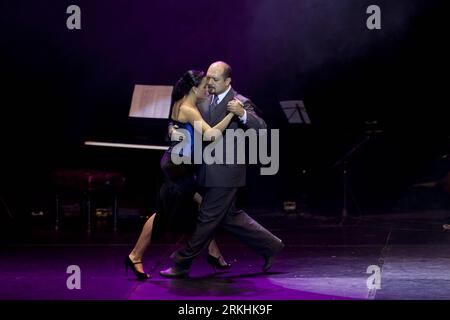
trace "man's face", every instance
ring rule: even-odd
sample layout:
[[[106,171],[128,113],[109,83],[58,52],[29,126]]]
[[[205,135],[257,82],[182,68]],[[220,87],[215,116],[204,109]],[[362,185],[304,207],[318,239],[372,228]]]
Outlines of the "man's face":
[[[229,78],[224,79],[223,73],[224,71],[223,67],[217,65],[213,65],[208,69],[206,78],[207,80],[208,89],[209,93],[214,95],[218,95],[226,91],[230,85],[231,79]]]

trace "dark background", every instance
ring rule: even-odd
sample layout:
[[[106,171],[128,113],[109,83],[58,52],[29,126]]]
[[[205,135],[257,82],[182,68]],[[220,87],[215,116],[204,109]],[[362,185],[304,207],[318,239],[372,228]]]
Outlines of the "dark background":
[[[449,126],[446,114],[448,82],[447,12],[443,1],[288,0],[192,1],[124,1],[1,1],[1,62],[2,78],[0,195],[14,216],[27,215],[38,207],[52,213],[52,171],[57,169],[84,168],[121,171],[127,178],[127,195],[124,200],[147,209],[152,207],[160,176],[158,164],[161,152],[82,147],[86,139],[129,141],[139,138],[144,142],[164,141],[164,123],[147,120],[128,119],[128,113],[134,84],[172,85],[186,69],[206,69],[211,62],[222,59],[233,66],[233,87],[256,103],[271,128],[279,128],[282,143],[280,172],[276,176],[260,177],[256,168],[249,169],[248,184],[241,196],[242,205],[257,210],[277,210],[284,200],[301,198],[301,190],[306,192],[310,210],[337,216],[341,208],[342,185],[340,168],[332,166],[365,136],[365,122],[376,120],[383,133],[374,137],[349,159],[348,168],[353,194],[361,213],[382,213],[395,210],[415,183],[439,178],[449,167],[441,157],[449,152]],[[313,126],[289,125],[279,107],[278,100],[303,99],[313,121]],[[382,29],[370,31],[366,26],[366,8],[372,4],[380,5],[382,12]],[[68,30],[66,9],[71,3],[81,6],[82,30]],[[429,197],[421,206],[434,206]]]

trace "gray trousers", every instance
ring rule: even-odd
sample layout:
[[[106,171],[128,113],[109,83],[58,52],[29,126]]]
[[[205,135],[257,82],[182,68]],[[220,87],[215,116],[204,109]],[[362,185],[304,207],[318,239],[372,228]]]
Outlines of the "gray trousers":
[[[201,250],[206,247],[218,228],[222,228],[235,236],[254,250],[264,256],[269,256],[279,251],[283,245],[280,239],[275,236],[253,219],[247,215],[244,211],[235,209],[236,194],[239,188],[229,188],[213,187],[207,189],[200,208],[195,231],[186,246],[176,251],[173,256],[174,263],[178,266],[187,269],[191,266],[193,259],[200,254]]]

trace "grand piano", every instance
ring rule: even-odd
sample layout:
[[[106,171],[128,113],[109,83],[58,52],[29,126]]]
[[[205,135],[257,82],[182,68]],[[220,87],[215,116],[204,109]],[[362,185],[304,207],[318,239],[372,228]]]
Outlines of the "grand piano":
[[[172,86],[165,86],[143,85],[135,84],[129,114],[128,120],[124,131],[119,130],[121,137],[115,137],[111,134],[107,137],[102,138],[98,137],[93,139],[87,139],[84,144],[88,146],[114,148],[139,149],[150,150],[167,150],[168,146],[167,131],[167,126],[169,115]]]

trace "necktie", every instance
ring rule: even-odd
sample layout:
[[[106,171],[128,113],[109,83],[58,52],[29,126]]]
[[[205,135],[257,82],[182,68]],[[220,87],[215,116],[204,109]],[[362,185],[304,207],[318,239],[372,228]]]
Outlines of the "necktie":
[[[218,105],[218,101],[219,99],[217,95],[214,95],[213,99],[211,103],[211,108],[209,109],[214,110],[214,108]]]

